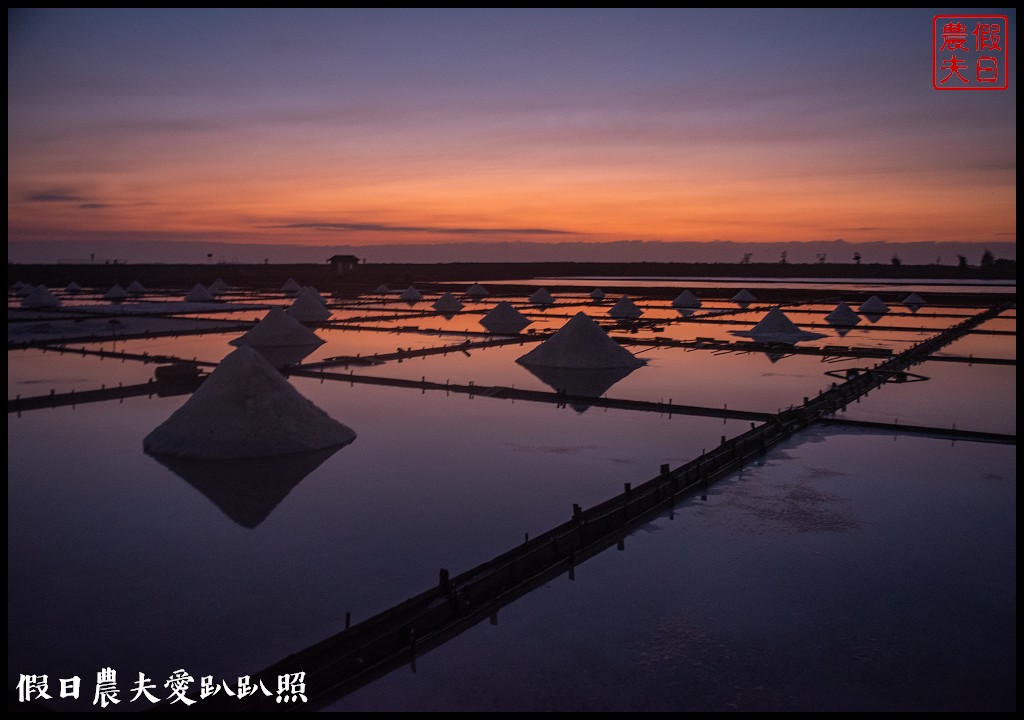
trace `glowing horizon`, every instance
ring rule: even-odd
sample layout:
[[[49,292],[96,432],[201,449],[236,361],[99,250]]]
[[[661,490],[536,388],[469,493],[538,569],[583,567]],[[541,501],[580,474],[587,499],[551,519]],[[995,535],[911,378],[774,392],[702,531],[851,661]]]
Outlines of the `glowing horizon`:
[[[952,93],[933,90],[929,73],[931,16],[927,11],[260,11],[58,10],[9,12],[9,240],[182,237],[227,242],[361,245],[501,240],[602,242],[620,240],[775,242],[795,241],[984,242],[1016,240],[1015,65],[1007,92]],[[1010,10],[1010,46],[1015,49],[1015,14]]]

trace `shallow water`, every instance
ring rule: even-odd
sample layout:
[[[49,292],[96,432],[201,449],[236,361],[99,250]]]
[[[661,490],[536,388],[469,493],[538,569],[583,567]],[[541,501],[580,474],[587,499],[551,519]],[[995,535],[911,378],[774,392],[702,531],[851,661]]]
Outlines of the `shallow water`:
[[[415,673],[404,667],[332,705],[331,711],[440,711],[1006,711],[1015,709],[1015,451],[1013,447],[956,444],[931,439],[812,431],[719,485],[703,500],[688,501],[627,537],[622,553],[613,548],[577,567],[572,581],[564,575],[498,612],[497,626],[484,621],[451,642],[418,658]]]
[[[245,673],[336,630],[346,610],[361,619],[429,586],[442,566],[462,571],[570,517],[573,502],[589,506],[621,491],[624,482],[639,483],[657,474],[660,463],[682,464],[727,435],[743,431],[747,423],[711,424],[695,419],[592,409],[582,414],[552,405],[506,401],[295,379],[296,388],[326,412],[358,432],[356,441],[332,454],[281,499],[276,486],[266,490],[267,517],[255,527],[245,527],[194,486],[142,451],[142,438],[183,402],[184,398],[146,398],[26,413],[9,421],[9,559],[10,601],[12,673],[90,674],[99,665],[164,673],[183,663],[203,674]],[[58,440],[63,452],[49,451]]]
[[[440,567],[458,573],[570,518],[573,503],[591,506],[656,475],[662,463],[675,467],[750,427],[750,422],[550,403],[292,377],[290,383],[322,410],[356,430],[357,440],[339,450],[284,463],[240,464],[245,493],[217,480],[235,469],[162,462],[142,452],[142,439],[187,399],[156,395],[8,415],[9,687],[24,673],[82,677],[84,693],[100,667],[116,667],[121,678],[166,678],[175,668],[226,679],[248,674],[342,629],[346,611],[357,622],[435,584]],[[400,671],[338,703],[337,709],[852,710],[1007,709],[1015,667],[1015,447],[817,429],[736,476],[629,537],[625,552],[608,551],[500,612],[498,627],[483,624],[420,660],[416,675]],[[773,413],[827,388],[837,379],[824,373],[873,365],[877,360],[823,361],[822,356],[711,351],[637,345],[630,340],[715,338],[728,341],[763,317],[763,309],[727,317],[744,323],[687,322],[663,301],[642,303],[664,321],[664,332],[606,322],[612,334],[647,364],[599,391],[610,397]],[[515,361],[540,341],[527,333],[514,345],[464,351],[493,298],[449,319],[428,312],[395,319],[389,302],[368,329],[317,328],[325,342],[303,361],[445,346],[449,353],[343,369],[339,373],[552,391],[553,387]],[[929,381],[880,387],[838,417],[1015,433],[1015,367],[930,361],[912,369]],[[8,397],[147,382],[154,365],[33,350],[9,351]],[[955,322],[960,311],[929,307],[934,316],[905,314],[806,343],[900,350]],[[88,344],[82,347],[220,361],[242,331]],[[1015,336],[974,333],[942,350],[946,355],[1015,358]],[[561,298],[552,309],[527,308],[535,332],[556,329],[581,308],[600,318],[609,306]],[[335,317],[367,317],[371,308],[338,302]],[[821,305],[794,311],[795,322],[820,322]],[[996,318],[993,329],[1015,331],[1015,311]],[[451,334],[412,333],[413,326]]]

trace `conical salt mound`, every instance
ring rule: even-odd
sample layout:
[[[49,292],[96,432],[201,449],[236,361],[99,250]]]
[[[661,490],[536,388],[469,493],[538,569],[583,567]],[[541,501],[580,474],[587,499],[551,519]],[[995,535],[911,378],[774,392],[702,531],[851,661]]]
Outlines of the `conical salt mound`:
[[[323,297],[315,287],[309,286],[304,286],[298,291],[297,296],[308,295],[324,307],[327,307],[328,303],[327,299]]]
[[[27,308],[54,308],[60,305],[58,298],[51,293],[45,285],[39,285],[31,290],[29,294],[22,299],[22,307]]]
[[[128,298],[128,294],[126,290],[118,284],[116,284],[103,295],[103,299],[105,300],[117,302]]]
[[[733,296],[731,300],[736,303],[747,303],[756,302],[756,297],[746,289],[742,289]]]
[[[596,301],[604,300],[605,296],[604,291],[599,288],[595,288],[590,294],[590,298]]]
[[[32,286],[25,283],[19,280],[15,282],[11,289],[16,295],[21,296],[28,295],[26,294],[32,290]]]
[[[147,292],[146,288],[142,285],[139,281],[135,280],[125,290],[131,295],[141,295]]]
[[[229,290],[231,286],[219,276],[209,287],[210,292],[216,295],[223,294]]]
[[[609,337],[601,327],[584,313],[580,312],[572,318],[560,329],[534,349],[517,359],[519,364],[549,367],[588,369],[601,368],[634,368],[642,366],[644,363]]]
[[[281,288],[281,292],[290,295],[294,295],[301,289],[301,285],[293,278],[289,277]]]
[[[697,296],[688,290],[684,290],[672,301],[672,307],[677,308],[700,308],[702,303]]]
[[[618,319],[638,319],[644,312],[637,306],[632,301],[628,296],[622,296],[609,311],[609,316]]]
[[[858,311],[862,313],[875,314],[883,314],[888,312],[889,308],[877,295],[873,295],[866,301],[859,306]]]
[[[263,319],[244,335],[229,343],[238,346],[247,345],[259,347],[277,346],[319,345],[325,342],[311,330],[303,325],[280,308],[272,308]]]
[[[825,317],[826,321],[830,324],[840,326],[852,326],[861,322],[861,318],[855,313],[845,301],[840,301],[834,310]]]
[[[422,300],[422,295],[415,287],[411,286],[400,294],[399,299],[408,302],[416,302]]]
[[[209,291],[207,288],[200,284],[196,284],[190,292],[185,296],[184,300],[187,302],[214,302],[215,298]]]
[[[462,310],[465,306],[450,293],[446,293],[433,303],[434,309],[442,313],[456,313]]]
[[[752,338],[761,343],[775,343],[791,345],[797,342],[825,337],[824,334],[800,330],[778,307],[771,309],[760,322],[748,331],[729,331],[734,335]]]
[[[468,297],[477,299],[489,296],[490,294],[487,289],[478,283],[475,283],[466,290],[465,295]]]
[[[480,320],[480,324],[492,333],[502,335],[516,335],[533,322],[522,314],[506,301],[501,301]]]
[[[301,395],[256,350],[242,346],[225,358],[182,407],[143,440],[145,452],[175,457],[209,459],[268,457],[319,450],[348,444],[357,437],[351,429],[333,419]]]
[[[303,288],[297,295],[291,306],[284,312],[299,322],[321,322],[331,318],[331,313],[318,299],[318,294],[308,288]]]
[[[65,292],[72,295],[77,294],[81,292],[82,288],[77,282],[73,281],[66,286]]]
[[[903,299],[902,303],[907,306],[913,309],[918,309],[926,304],[925,300],[917,293],[915,291]]]
[[[580,398],[597,398],[605,394],[612,386],[632,373],[636,371],[636,367],[598,368],[562,368],[533,365],[522,365],[526,370],[559,393]],[[582,400],[575,400],[568,403],[578,413],[584,413],[591,405]]]
[[[544,288],[539,288],[534,293],[529,296],[528,301],[535,305],[549,305],[554,304],[555,300],[553,296]]]
[[[780,335],[799,335],[803,333],[785,314],[782,310],[776,307],[771,309],[766,316],[749,331],[750,335],[757,339],[764,337]]]
[[[387,285],[381,284],[373,291],[376,294],[390,294],[391,292],[390,288]]]

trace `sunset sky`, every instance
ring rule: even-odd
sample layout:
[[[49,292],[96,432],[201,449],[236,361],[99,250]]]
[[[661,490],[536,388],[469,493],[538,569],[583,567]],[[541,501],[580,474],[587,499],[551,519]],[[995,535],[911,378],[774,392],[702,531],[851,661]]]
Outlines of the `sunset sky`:
[[[9,240],[170,239],[329,245],[431,242],[664,240],[805,241],[1016,241],[1015,11],[976,11],[1009,14],[1010,85],[1008,91],[948,92],[932,88],[932,18],[936,11],[444,10],[9,10]]]

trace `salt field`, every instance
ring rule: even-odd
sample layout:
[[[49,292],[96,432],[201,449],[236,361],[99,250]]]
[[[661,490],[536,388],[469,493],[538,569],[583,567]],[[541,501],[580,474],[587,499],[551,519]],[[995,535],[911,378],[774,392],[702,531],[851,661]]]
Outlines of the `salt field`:
[[[724,297],[685,280],[524,280],[467,297],[468,283],[428,283],[350,298],[290,288],[248,289],[227,274],[213,302],[190,286],[140,294],[110,302],[103,287],[53,291],[58,307],[37,306],[11,291],[8,306],[9,687],[28,674],[50,678],[50,710],[89,709],[94,674],[109,666],[121,677],[121,712],[148,708],[148,699],[131,700],[130,686],[142,672],[166,699],[165,679],[182,667],[192,676],[233,684],[436,586],[538,537],[587,510],[803,409],[990,307],[990,287],[963,284],[953,304],[946,284],[809,283],[806,302],[729,301],[741,287],[763,292],[770,284],[729,280]],[[795,433],[717,481],[631,523],[594,556],[532,582],[450,637],[332,695],[310,685],[316,708],[332,711],[1005,711],[1015,709],[1015,416],[1016,312],[1009,301],[997,315],[923,356],[839,409],[807,416]],[[678,308],[649,288],[695,289],[700,307]],[[59,697],[59,679],[79,677],[85,690],[79,701]],[[873,294],[889,307],[872,321],[860,307]],[[857,317],[826,321],[841,298]],[[914,290],[927,302],[913,312],[900,302]]]

